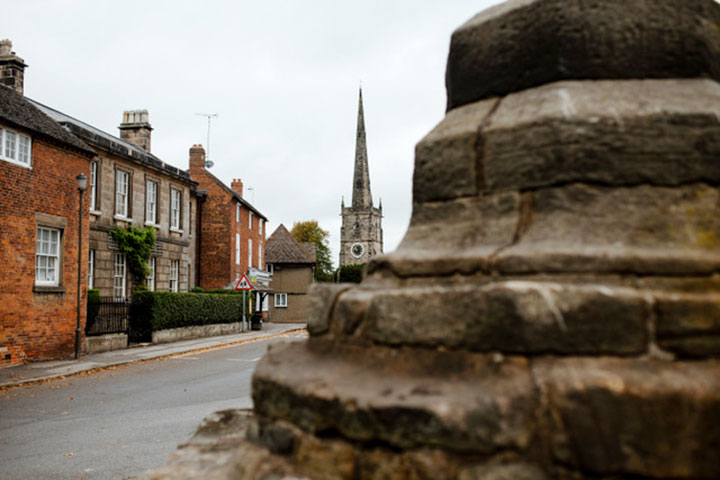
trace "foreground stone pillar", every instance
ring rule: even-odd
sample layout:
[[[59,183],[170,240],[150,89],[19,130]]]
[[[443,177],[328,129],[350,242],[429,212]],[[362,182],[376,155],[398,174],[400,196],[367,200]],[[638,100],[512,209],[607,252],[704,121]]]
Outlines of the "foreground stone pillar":
[[[259,364],[253,380],[254,411],[246,436],[220,478],[411,479],[565,479],[600,478],[707,479],[720,477],[720,88],[720,6],[711,0],[513,0],[481,13],[453,33],[447,71],[448,111],[443,121],[416,146],[412,223],[397,252],[374,259],[359,286],[317,285],[307,342],[273,347]]]

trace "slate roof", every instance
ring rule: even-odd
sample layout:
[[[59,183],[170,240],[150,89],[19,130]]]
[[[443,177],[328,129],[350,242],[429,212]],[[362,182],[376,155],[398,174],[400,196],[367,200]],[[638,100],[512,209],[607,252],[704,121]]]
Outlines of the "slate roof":
[[[169,175],[179,180],[196,185],[187,171],[178,168],[168,164],[149,152],[132,143],[107,133],[97,128],[34,100],[26,99],[36,107],[78,137],[84,140],[91,145],[95,145],[114,154]]]
[[[310,250],[305,243],[301,243],[297,242],[289,231],[281,224],[273,233],[266,242],[266,252],[265,259],[267,263],[278,264],[278,263],[293,264],[315,264],[315,245],[312,243],[312,255],[310,255]]]
[[[96,154],[88,145],[72,134],[42,111],[28,99],[8,87],[0,86],[0,120],[10,126],[23,128],[49,140],[77,150],[85,154],[95,156]]]
[[[205,170],[205,174],[209,176],[213,180],[217,183],[216,184],[222,188],[255,214],[263,219],[263,220],[268,221],[267,217],[258,210],[249,202],[241,195],[233,190],[224,183],[218,178],[206,169]]]

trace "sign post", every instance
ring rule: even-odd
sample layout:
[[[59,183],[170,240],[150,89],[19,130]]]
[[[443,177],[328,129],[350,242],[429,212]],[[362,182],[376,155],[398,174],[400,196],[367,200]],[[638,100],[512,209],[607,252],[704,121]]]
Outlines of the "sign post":
[[[234,289],[236,290],[240,290],[243,292],[242,313],[242,332],[247,331],[246,325],[246,311],[245,307],[246,301],[246,292],[252,290],[253,287],[245,274],[243,274],[237,283]]]

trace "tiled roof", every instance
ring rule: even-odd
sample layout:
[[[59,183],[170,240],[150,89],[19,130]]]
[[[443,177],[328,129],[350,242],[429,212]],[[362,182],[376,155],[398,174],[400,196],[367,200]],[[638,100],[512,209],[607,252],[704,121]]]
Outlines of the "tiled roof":
[[[309,250],[304,244],[297,242],[289,231],[281,224],[273,233],[266,242],[266,262],[275,264],[279,263],[294,264],[310,264],[315,263],[314,245],[312,245],[312,256],[308,256]]]
[[[314,243],[310,242],[301,242],[300,244],[303,248],[305,251],[306,257],[314,263],[316,262],[316,246]]]
[[[23,128],[31,131],[53,141],[69,146],[86,154],[95,155],[94,151],[80,139],[73,135],[30,102],[29,100],[12,89],[4,86],[0,86],[0,120],[10,125]]]
[[[185,182],[194,183],[188,172],[168,164],[164,162],[154,155],[140,147],[132,143],[107,133],[97,128],[34,100],[26,99],[45,114],[88,143],[120,156],[162,172]]]

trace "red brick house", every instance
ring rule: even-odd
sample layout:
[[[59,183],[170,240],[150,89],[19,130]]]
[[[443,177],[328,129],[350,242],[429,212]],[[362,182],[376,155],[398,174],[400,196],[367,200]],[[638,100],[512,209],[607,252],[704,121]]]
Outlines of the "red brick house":
[[[237,280],[252,267],[264,270],[265,234],[267,218],[243,197],[243,185],[240,179],[234,179],[230,188],[205,168],[205,149],[200,145],[194,145],[189,152],[189,172],[191,177],[198,185],[197,228],[196,273],[199,286],[205,289],[222,288],[230,285]]]
[[[19,362],[71,357],[74,353],[77,312],[77,295],[78,275],[85,279],[88,258],[79,251],[78,214],[83,216],[82,237],[85,252],[88,244],[88,198],[85,194],[80,212],[77,176],[82,173],[89,177],[89,165],[95,154],[87,145],[72,135],[26,100],[23,95],[24,62],[11,51],[10,41],[1,41],[0,46],[0,182],[0,281],[0,365]],[[85,280],[81,281],[81,329],[84,330],[86,295]],[[78,255],[82,255],[80,271],[78,271]]]

